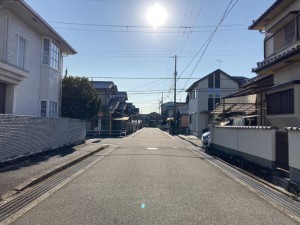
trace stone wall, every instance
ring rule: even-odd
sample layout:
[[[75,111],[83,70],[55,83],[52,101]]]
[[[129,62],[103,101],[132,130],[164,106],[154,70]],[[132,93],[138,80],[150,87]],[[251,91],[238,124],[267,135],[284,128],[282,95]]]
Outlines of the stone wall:
[[[84,140],[86,131],[85,126],[85,122],[80,120],[65,118],[46,118],[42,117],[20,116],[2,114],[0,117],[0,162],[4,162],[24,156],[37,153],[44,151],[61,147],[67,145],[78,143]]]

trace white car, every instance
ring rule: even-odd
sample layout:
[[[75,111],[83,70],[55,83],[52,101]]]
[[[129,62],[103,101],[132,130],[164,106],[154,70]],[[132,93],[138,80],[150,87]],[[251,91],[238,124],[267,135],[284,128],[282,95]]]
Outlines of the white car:
[[[206,132],[201,136],[202,144],[205,148],[209,148],[210,146],[210,131]]]

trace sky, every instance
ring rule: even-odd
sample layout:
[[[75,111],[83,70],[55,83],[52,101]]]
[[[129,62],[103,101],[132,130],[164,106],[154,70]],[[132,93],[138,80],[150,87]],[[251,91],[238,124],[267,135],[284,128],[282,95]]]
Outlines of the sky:
[[[256,67],[256,63],[263,60],[263,43],[264,35],[258,31],[248,30],[253,20],[258,19],[276,0],[26,0],[27,4],[46,20],[78,53],[64,58],[64,70],[68,69],[68,75],[88,77],[92,80],[113,81],[117,86],[119,91],[126,91],[128,95],[128,102],[132,102],[142,113],[159,112],[160,102],[174,102],[174,86],[175,54],[177,57],[177,102],[184,102],[187,94],[185,90],[198,80],[217,69],[221,69],[228,74],[234,76],[244,76],[250,78],[256,76],[251,69]],[[165,21],[157,21],[163,23],[154,27],[147,15],[149,9],[158,4],[161,11],[165,12]]]

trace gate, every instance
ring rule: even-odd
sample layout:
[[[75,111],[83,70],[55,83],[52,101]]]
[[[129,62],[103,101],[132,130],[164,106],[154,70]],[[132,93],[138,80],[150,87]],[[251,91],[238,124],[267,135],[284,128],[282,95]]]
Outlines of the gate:
[[[285,170],[289,170],[289,163],[288,144],[288,133],[284,131],[276,131],[276,167],[278,167]]]

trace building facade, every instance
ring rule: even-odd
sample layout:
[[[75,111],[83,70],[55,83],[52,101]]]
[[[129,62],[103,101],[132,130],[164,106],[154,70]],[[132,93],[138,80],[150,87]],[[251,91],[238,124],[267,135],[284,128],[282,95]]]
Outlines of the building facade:
[[[215,108],[216,104],[220,103],[222,98],[235,92],[239,90],[239,85],[248,79],[244,77],[237,77],[231,76],[219,69],[218,69],[197,81],[188,88],[186,92],[188,92],[189,118],[189,127],[191,135],[201,136],[204,130],[208,128],[210,119],[210,114]]]
[[[48,117],[59,117],[61,105],[61,90],[63,63],[63,56],[76,54],[76,51],[42,18],[25,3],[25,1],[19,0],[14,1],[4,0],[0,2],[0,113],[6,114],[26,115]]]

